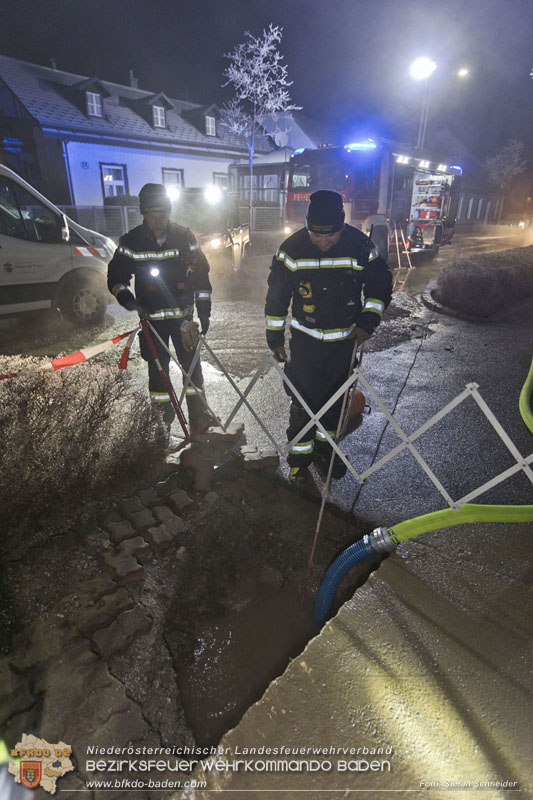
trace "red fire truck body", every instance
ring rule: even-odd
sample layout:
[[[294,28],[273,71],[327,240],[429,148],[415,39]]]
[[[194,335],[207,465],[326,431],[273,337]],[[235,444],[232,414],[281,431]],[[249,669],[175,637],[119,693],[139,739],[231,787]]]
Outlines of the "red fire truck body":
[[[384,215],[387,219],[391,241],[394,241],[394,230],[403,230],[410,253],[424,253],[429,256],[436,255],[440,246],[450,243],[453,235],[457,202],[459,176],[463,173],[459,166],[451,166],[430,158],[398,148],[389,142],[368,140],[341,147],[331,147],[296,151],[291,158],[287,196],[286,214],[287,224],[292,227],[305,224],[305,214],[310,195],[318,189],[331,189],[339,192],[343,198],[347,222],[361,229],[366,218],[377,214]]]

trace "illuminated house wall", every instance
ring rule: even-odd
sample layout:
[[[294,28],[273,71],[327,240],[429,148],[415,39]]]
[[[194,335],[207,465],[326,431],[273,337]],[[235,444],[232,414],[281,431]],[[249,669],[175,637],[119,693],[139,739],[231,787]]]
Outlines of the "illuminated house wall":
[[[80,206],[103,204],[102,165],[116,165],[123,168],[127,185],[127,194],[137,195],[141,187],[148,182],[160,183],[164,181],[163,170],[180,171],[184,186],[193,187],[206,186],[214,183],[214,174],[219,175],[227,173],[231,158],[215,158],[211,156],[169,152],[165,153],[152,152],[148,150],[105,145],[94,143],[71,142],[66,146],[70,171],[74,204]]]

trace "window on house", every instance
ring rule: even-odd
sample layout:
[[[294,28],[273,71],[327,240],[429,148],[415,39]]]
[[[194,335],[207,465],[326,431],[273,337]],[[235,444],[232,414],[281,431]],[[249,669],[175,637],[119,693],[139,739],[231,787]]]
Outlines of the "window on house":
[[[162,181],[164,186],[168,188],[178,188],[184,186],[184,169],[166,168],[162,168]]]
[[[461,195],[459,202],[456,218],[458,220],[460,220],[463,206],[464,197],[462,196]]]
[[[127,194],[126,173],[126,166],[113,164],[100,164],[104,198],[114,197]]]
[[[216,122],[215,117],[209,116],[205,116],[206,130],[206,135],[211,136],[216,136]]]
[[[471,219],[471,215],[474,199],[475,198],[471,197],[468,202],[466,217],[467,221]]]
[[[99,93],[90,92],[86,92],[87,112],[89,116],[103,117],[102,95]]]
[[[163,106],[152,106],[153,116],[153,123],[154,127],[164,128],[166,127],[165,110]]]
[[[483,201],[483,200],[481,197],[478,201],[476,214],[476,218],[480,220]]]
[[[213,172],[213,184],[222,187],[227,188],[228,184],[228,177],[227,173]]]

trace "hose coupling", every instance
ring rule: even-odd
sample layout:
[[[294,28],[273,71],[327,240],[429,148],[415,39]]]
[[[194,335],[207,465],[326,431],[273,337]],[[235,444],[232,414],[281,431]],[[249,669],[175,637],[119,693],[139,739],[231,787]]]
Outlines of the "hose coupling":
[[[392,541],[387,528],[385,527],[380,527],[373,530],[370,534],[363,537],[363,541],[366,548],[370,554],[377,553],[389,553],[395,550],[396,546]]]

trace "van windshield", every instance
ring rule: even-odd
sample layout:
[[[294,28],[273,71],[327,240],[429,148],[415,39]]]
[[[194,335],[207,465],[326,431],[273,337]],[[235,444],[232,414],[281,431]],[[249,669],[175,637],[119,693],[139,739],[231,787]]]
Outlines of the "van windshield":
[[[58,216],[51,210],[40,203],[38,199],[23,188],[14,184],[9,178],[4,177],[0,179],[0,233],[17,238],[38,242],[43,242],[55,244],[62,242],[61,227],[61,222]]]

